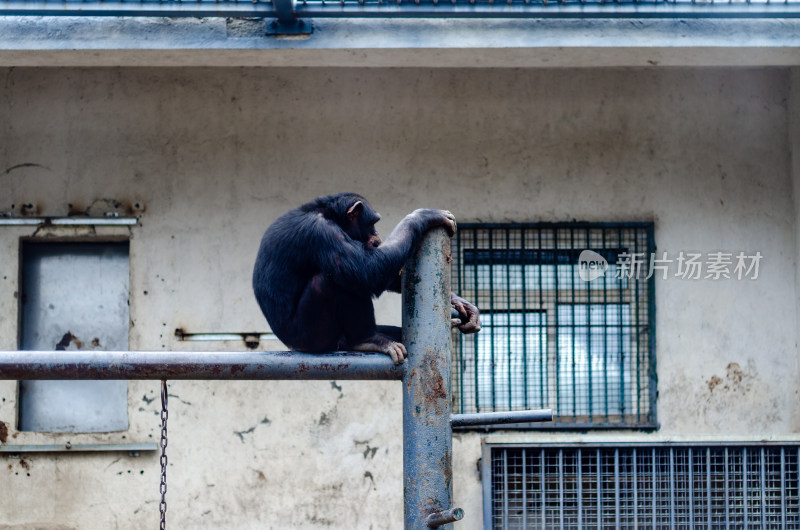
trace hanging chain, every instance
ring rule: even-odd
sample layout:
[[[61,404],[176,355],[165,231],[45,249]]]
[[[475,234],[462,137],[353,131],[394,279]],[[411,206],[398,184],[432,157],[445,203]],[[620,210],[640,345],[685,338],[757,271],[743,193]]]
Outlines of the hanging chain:
[[[166,448],[168,443],[167,434],[167,429],[168,409],[167,404],[168,396],[166,380],[161,380],[161,402],[162,406],[161,413],[161,438],[160,442],[161,452],[160,460],[161,468],[161,473],[160,492],[161,496],[160,507],[160,530],[165,530],[166,526],[166,517],[167,505],[166,500],[167,484],[166,480],[167,462]]]

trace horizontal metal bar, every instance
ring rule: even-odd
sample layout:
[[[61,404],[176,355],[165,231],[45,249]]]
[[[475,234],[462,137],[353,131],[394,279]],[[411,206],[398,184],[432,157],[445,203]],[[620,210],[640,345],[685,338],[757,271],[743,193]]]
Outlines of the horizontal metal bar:
[[[105,444],[101,443],[89,444],[75,444],[68,443],[64,444],[37,444],[15,445],[6,445],[0,444],[0,453],[17,453],[40,452],[110,452],[125,451],[130,452],[153,451],[159,450],[158,444],[154,443],[135,443],[123,444],[113,443]]]
[[[93,226],[106,225],[120,225],[127,226],[138,224],[138,219],[134,217],[116,217],[100,218],[78,217],[40,218],[4,218],[0,217],[0,226],[36,226],[41,225],[70,226],[80,226],[89,225]]]
[[[459,414],[453,414],[451,417],[451,425],[454,427],[477,426],[517,423],[545,422],[553,420],[553,409],[537,409],[533,410],[498,412]]]
[[[251,337],[256,338],[260,341],[263,340],[278,340],[274,333],[259,332],[249,333],[239,332],[237,333],[233,332],[229,333],[221,332],[213,333],[180,333],[176,332],[176,337],[181,341],[192,341],[196,342],[215,341],[237,341],[246,340]]]
[[[185,17],[276,17],[277,13],[271,3],[233,2],[177,2],[173,1],[157,2],[106,2],[102,1],[64,2],[57,0],[42,0],[38,1],[20,0],[0,2],[0,15],[7,16],[101,16]]]
[[[396,366],[388,355],[369,352],[338,352],[315,354],[287,351],[245,352],[162,352],[13,351],[0,351],[0,380],[117,380],[121,379],[222,380],[328,380],[336,379],[391,380],[403,379],[405,365]]]
[[[576,423],[554,422],[552,423],[538,423],[534,425],[523,423],[512,423],[503,425],[501,429],[508,430],[529,430],[533,429],[538,430],[561,431],[583,431],[590,430],[607,431],[622,430],[653,431],[660,428],[660,424],[646,423],[639,424],[631,423]],[[478,425],[474,426],[462,426],[458,427],[459,430],[482,429],[490,430],[494,426],[486,425]]]
[[[43,219],[31,218],[0,218],[0,226],[34,226],[39,225],[43,223]]]
[[[412,4],[370,6],[330,4],[323,6],[309,5],[296,7],[297,16],[305,18],[359,17],[366,18],[530,18],[561,18],[565,19],[586,18],[746,18],[800,18],[800,4],[690,4],[650,4],[645,2],[625,4],[562,4],[554,1],[547,4],[511,5],[499,2],[489,5],[454,5],[441,2],[437,5],[420,5]]]
[[[646,2],[606,3],[592,2],[509,4],[500,1],[491,3],[457,4],[441,1],[436,4],[407,2],[366,3],[362,5],[358,3],[311,2],[294,6],[297,18],[521,18],[785,18],[800,18],[800,2],[793,2],[747,3],[693,3],[688,1],[656,3]],[[169,1],[155,2],[109,2],[92,0],[83,2],[64,2],[60,0],[12,0],[0,3],[0,16],[86,16],[257,17],[275,18],[279,15],[272,3],[262,2],[214,2],[206,1],[184,2]]]
[[[45,224],[60,225],[127,225],[125,226],[135,225],[138,223],[138,219],[134,217],[118,217],[96,218],[68,217],[63,218],[44,218]]]

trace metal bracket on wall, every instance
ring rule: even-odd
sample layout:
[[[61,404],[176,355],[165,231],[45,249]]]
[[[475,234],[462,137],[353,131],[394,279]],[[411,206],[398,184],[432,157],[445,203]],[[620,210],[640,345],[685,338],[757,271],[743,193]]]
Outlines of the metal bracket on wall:
[[[311,20],[304,20],[298,19],[295,9],[295,0],[273,0],[273,4],[278,18],[266,24],[266,34],[270,36],[279,36],[310,35],[313,31],[313,25]]]
[[[313,23],[309,20],[301,20],[297,19],[288,23],[279,19],[268,23],[266,27],[266,35],[271,36],[278,36],[309,35],[313,32]]]

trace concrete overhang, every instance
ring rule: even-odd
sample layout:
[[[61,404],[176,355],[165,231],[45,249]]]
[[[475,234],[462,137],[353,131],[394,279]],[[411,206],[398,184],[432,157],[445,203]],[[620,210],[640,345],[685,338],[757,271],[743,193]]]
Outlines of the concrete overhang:
[[[153,66],[302,67],[647,67],[668,66],[709,67],[800,66],[800,19],[502,19],[404,19],[316,18],[312,35],[288,38],[265,36],[266,19],[221,18],[0,16],[0,66],[37,67]]]

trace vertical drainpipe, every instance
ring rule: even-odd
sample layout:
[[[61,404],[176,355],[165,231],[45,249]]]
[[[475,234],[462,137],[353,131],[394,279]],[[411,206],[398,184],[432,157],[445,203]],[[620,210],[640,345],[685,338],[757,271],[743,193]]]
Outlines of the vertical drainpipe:
[[[450,422],[451,397],[450,393],[451,381],[450,360],[451,350],[450,311],[450,240],[443,228],[428,231],[414,256],[408,262],[403,273],[403,339],[408,351],[407,365],[403,385],[403,432],[404,507],[405,529],[428,529],[428,517],[432,514],[449,510],[452,506],[452,430]],[[438,528],[452,529],[452,524],[444,524]]]

